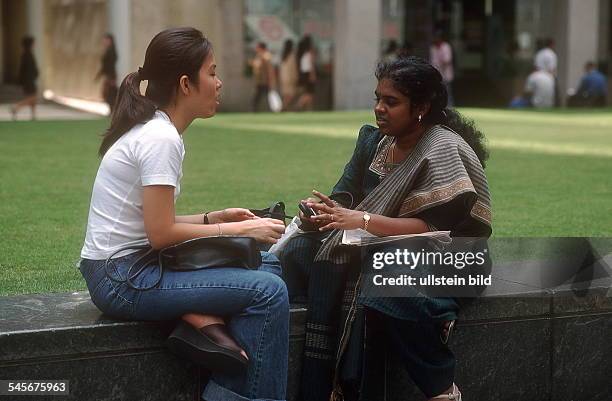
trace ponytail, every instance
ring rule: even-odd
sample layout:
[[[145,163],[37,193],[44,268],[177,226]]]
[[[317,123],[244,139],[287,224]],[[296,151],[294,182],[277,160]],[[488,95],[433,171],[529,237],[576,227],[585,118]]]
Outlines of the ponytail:
[[[186,75],[192,83],[199,84],[199,71],[205,60],[212,50],[211,42],[198,29],[186,27],[169,29],[162,31],[155,36],[147,48],[143,67],[125,77],[120,86],[111,117],[111,123],[104,135],[99,151],[100,157],[104,155],[113,144],[124,134],[138,124],[143,123],[153,118],[156,109],[165,107],[173,100],[181,76]],[[147,87],[144,97],[140,91],[140,84],[142,80],[147,80]]]
[[[99,155],[103,156],[114,143],[125,133],[138,124],[150,120],[153,116],[156,110],[156,106],[153,101],[144,96],[140,92],[140,83],[142,80],[142,68],[138,72],[134,72],[127,75],[121,83],[116,101],[113,110],[110,127],[105,132],[99,151]]]

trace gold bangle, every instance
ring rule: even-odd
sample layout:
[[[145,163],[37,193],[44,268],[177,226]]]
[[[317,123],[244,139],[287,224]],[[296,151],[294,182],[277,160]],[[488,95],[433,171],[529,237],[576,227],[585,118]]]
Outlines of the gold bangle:
[[[222,235],[222,231],[219,223],[217,223],[218,231],[218,236],[221,236]]]
[[[364,230],[367,231],[368,231],[368,226],[371,219],[371,216],[366,212],[368,211],[364,211],[363,217],[364,223]]]

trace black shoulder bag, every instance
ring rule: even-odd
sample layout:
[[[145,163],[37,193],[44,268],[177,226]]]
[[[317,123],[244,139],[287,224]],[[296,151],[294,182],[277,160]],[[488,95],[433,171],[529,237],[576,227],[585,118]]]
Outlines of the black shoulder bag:
[[[114,281],[127,283],[129,287],[138,290],[147,290],[156,286],[161,280],[164,269],[183,271],[197,270],[211,268],[236,267],[256,270],[262,264],[261,256],[255,239],[248,237],[222,236],[213,236],[192,239],[158,250],[153,249],[149,245],[125,247],[116,251],[106,259],[104,268],[107,276]],[[111,258],[118,253],[127,250],[139,250],[144,252],[129,267],[125,279],[115,277],[109,272],[109,268],[114,262]],[[143,287],[137,286],[133,281],[149,266],[156,261],[159,266],[159,275],[153,284]]]

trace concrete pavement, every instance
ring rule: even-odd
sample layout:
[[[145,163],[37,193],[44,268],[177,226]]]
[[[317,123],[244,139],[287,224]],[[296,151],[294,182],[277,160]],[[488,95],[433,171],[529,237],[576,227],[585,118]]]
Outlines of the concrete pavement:
[[[41,121],[54,120],[86,120],[103,118],[98,115],[89,113],[48,102],[43,102],[36,105],[36,119]],[[0,104],[0,121],[12,121],[12,117],[10,111],[11,104]],[[29,107],[25,107],[20,109],[17,116],[17,121],[26,121],[31,119],[31,112]]]

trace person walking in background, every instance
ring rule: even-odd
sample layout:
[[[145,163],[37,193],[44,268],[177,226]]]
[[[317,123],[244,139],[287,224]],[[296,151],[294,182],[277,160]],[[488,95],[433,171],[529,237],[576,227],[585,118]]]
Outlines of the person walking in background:
[[[299,83],[302,93],[297,103],[298,110],[312,110],[314,107],[314,95],[316,82],[317,78],[315,64],[315,56],[311,35],[305,35],[298,44],[297,57],[297,61],[299,64]]]
[[[585,65],[585,73],[581,79],[579,86],[575,94],[568,99],[568,106],[573,107],[603,107],[606,105],[607,97],[607,79],[601,72],[597,70],[594,62],[588,61]]]
[[[298,70],[296,58],[296,53],[294,49],[294,44],[292,40],[288,39],[284,42],[281,58],[279,73],[281,96],[282,94],[283,106],[284,110],[286,111],[291,109],[291,105],[297,95],[298,75]]]
[[[253,70],[253,74],[255,81],[255,91],[252,108],[254,112],[259,111],[259,105],[261,102],[262,97],[267,104],[267,97],[271,87],[275,87],[275,75],[272,63],[272,54],[268,51],[266,43],[258,42],[255,49],[256,54],[254,58],[251,62],[251,66]],[[264,109],[269,110],[268,105]]]
[[[100,69],[96,75],[95,79],[96,81],[101,78],[103,79],[102,88],[102,97],[105,103],[107,103],[112,114],[118,90],[117,85],[117,80],[116,63],[118,58],[116,50],[113,34],[107,33],[104,36],[102,41],[104,49],[104,53],[101,59],[101,64]]]
[[[441,74],[448,93],[448,107],[450,108],[454,106],[454,99],[452,89],[452,83],[454,79],[453,54],[450,44],[444,40],[442,32],[438,31],[435,35],[433,44],[430,47],[430,62]]]
[[[37,92],[36,81],[39,75],[39,71],[37,65],[33,52],[34,38],[30,36],[27,36],[22,39],[23,52],[21,57],[19,73],[19,83],[22,87],[25,97],[20,101],[10,108],[13,120],[16,120],[18,111],[23,107],[30,106],[31,110],[31,119],[36,120],[36,112]]]
[[[534,61],[534,65],[538,70],[545,71],[554,76],[556,76],[557,71],[557,67],[558,61],[557,56],[554,50],[554,40],[549,38],[545,40],[542,48],[538,50],[535,56]]]
[[[560,106],[560,101],[558,93],[557,73],[558,59],[554,49],[554,39],[548,38],[543,41],[543,46],[537,52],[534,58],[534,65],[537,70],[544,71],[551,75],[554,80],[554,91],[553,96],[554,102],[554,106]]]

